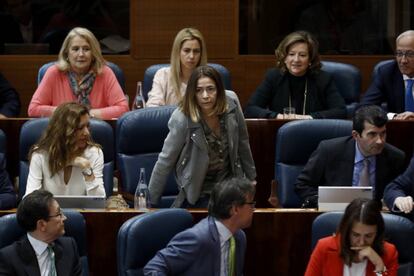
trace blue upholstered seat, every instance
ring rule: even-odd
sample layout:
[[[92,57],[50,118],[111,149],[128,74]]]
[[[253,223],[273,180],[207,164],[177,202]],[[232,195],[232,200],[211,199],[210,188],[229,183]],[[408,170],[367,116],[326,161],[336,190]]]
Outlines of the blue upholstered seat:
[[[345,120],[322,119],[320,120],[302,120],[292,121],[285,124],[278,130],[276,142],[275,178],[277,182],[277,192],[280,203],[283,207],[292,208],[297,208],[301,206],[301,201],[294,190],[296,179],[306,164],[310,156],[317,147],[320,141],[327,139],[343,136],[351,135],[352,129],[352,122]]]
[[[64,213],[67,218],[65,222],[65,236],[69,236],[75,239],[77,246],[79,254],[83,272],[83,276],[89,275],[89,270],[87,252],[86,227],[85,220],[82,214],[74,210],[64,209]],[[24,229],[20,227],[18,223],[16,218],[16,214],[9,214],[4,216],[0,217],[0,248],[7,246],[18,240],[26,233]]]
[[[134,194],[139,178],[139,172],[141,167],[146,169],[147,184],[148,183],[154,166],[162,149],[166,137],[169,131],[168,124],[171,115],[176,108],[173,106],[161,106],[141,109],[129,112],[125,114],[117,120],[116,135],[116,154],[118,168],[120,172],[122,183],[120,186],[120,190],[129,194]],[[159,207],[170,207],[178,193],[177,185],[172,172],[168,179]]]
[[[19,156],[19,198],[23,197],[26,191],[27,179],[29,171],[29,163],[28,156],[30,149],[40,138],[43,132],[46,128],[49,122],[49,118],[39,118],[30,120],[24,123],[20,133]],[[101,145],[104,155],[104,159],[103,178],[106,195],[108,198],[113,192],[113,182],[114,160],[114,136],[112,127],[105,121],[92,119],[90,122],[90,128],[92,137],[95,142]]]
[[[399,254],[399,265],[398,276],[414,276],[414,223],[408,219],[397,215],[382,213],[385,224],[385,239],[395,245]],[[331,235],[336,232],[338,226],[343,215],[343,212],[329,212],[319,215],[314,221],[312,227],[312,249],[316,246],[318,240]]]
[[[180,209],[175,208],[171,209],[165,209],[147,213],[131,218],[122,225],[118,232],[117,247],[118,276],[143,275],[142,269],[151,258],[155,255],[158,250],[163,249],[176,234],[192,226],[192,216],[186,209]]]
[[[156,72],[161,68],[170,66],[170,64],[156,64],[149,67],[148,67],[144,73],[144,77],[142,85],[142,89],[144,98],[147,102],[148,98],[148,94],[149,92],[152,88],[153,79]],[[230,90],[231,90],[231,78],[229,70],[225,67],[219,64],[213,63],[208,63],[208,65],[213,67],[214,68],[220,73],[223,80],[225,89]]]
[[[323,70],[332,74],[335,83],[340,93],[344,99],[346,104],[347,110],[347,117],[351,118],[358,104],[360,96],[361,90],[361,74],[360,70],[356,67],[352,65],[344,63],[329,61],[322,61],[322,70]]]
[[[123,71],[119,66],[114,63],[106,61],[106,65],[111,68],[115,75],[124,93],[126,92],[125,87],[125,77]],[[38,84],[40,83],[42,79],[48,68],[56,63],[55,61],[52,61],[41,66],[38,72],[37,83]]]

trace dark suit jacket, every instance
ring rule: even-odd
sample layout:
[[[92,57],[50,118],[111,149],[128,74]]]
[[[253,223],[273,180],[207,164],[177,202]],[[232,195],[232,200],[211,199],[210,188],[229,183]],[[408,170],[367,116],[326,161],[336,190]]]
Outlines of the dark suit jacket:
[[[245,114],[246,118],[272,118],[276,117],[278,113],[282,114],[284,108],[289,106],[289,97],[290,91],[289,80],[287,74],[283,74],[279,69],[273,68],[267,72],[264,80],[251,97],[245,110]],[[324,71],[313,74],[308,74],[308,93],[305,113],[315,118],[346,118],[346,108],[344,100],[335,86],[332,76]]]
[[[0,275],[31,276],[40,276],[40,271],[35,252],[26,235],[23,235],[22,239],[0,250]],[[55,241],[54,251],[55,253],[55,263],[58,276],[72,276],[76,275],[81,276],[82,272],[78,253],[76,243],[71,237],[61,237]]]
[[[0,153],[0,209],[10,209],[16,207],[16,198],[17,196],[14,190],[8,174],[6,170],[6,164],[5,155],[2,153]]]
[[[384,200],[389,209],[392,210],[393,208],[394,202],[397,197],[403,197],[410,196],[414,198],[414,157],[412,157],[409,165],[403,174],[400,175],[389,184],[387,186],[384,192]],[[412,212],[408,217],[414,221],[414,212]]]
[[[219,235],[213,217],[207,217],[193,227],[178,234],[170,241],[166,248],[160,250],[152,260],[150,260],[144,268],[144,275],[179,275],[183,276],[188,275],[199,275],[220,276],[221,256],[221,252]],[[236,243],[236,275],[243,275],[244,256],[246,245],[246,239],[243,230],[238,230],[234,235]]]
[[[318,147],[313,153],[302,171],[298,177],[296,183],[295,191],[304,201],[313,197],[315,201],[318,190],[318,186],[352,186],[353,173],[354,169],[355,147],[355,140],[351,137],[340,137],[321,141]],[[383,151],[376,157],[376,167],[375,200],[381,200],[385,186],[402,172],[404,163],[405,153],[397,148],[389,144],[385,144]]]
[[[384,102],[388,103],[387,104],[387,108],[388,112],[401,113],[405,111],[405,86],[404,82],[403,77],[399,69],[396,61],[386,64],[380,67],[375,78],[361,100],[360,105],[366,105],[371,104],[380,105]]]
[[[18,117],[20,110],[21,105],[18,93],[16,91],[4,77],[0,72],[0,113],[8,117]]]

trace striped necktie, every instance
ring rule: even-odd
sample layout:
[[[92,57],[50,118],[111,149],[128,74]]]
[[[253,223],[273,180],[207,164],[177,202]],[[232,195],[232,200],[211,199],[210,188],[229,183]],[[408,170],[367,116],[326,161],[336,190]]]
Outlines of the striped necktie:
[[[49,245],[47,249],[48,249],[48,255],[50,263],[50,265],[49,276],[57,276],[57,274],[55,264],[55,254],[53,250],[53,246],[51,245]]]
[[[235,253],[235,249],[236,245],[234,237],[232,236],[229,240],[229,254],[228,258],[229,262],[228,263],[229,267],[228,268],[228,276],[235,276],[235,266],[236,262]]]
[[[406,80],[407,84],[405,98],[405,111],[409,111],[414,112],[414,100],[412,95],[412,91],[414,80],[412,79],[408,79]]]

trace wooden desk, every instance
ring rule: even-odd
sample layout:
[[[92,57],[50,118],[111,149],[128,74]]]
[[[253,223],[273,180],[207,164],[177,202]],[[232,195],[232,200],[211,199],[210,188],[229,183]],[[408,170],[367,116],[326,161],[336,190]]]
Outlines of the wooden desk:
[[[258,182],[256,194],[257,207],[270,207],[267,201],[270,193],[270,183],[274,176],[275,146],[277,130],[288,121],[284,120],[269,119],[246,119],[249,135],[251,148],[257,171],[257,182]],[[387,125],[387,141],[405,152],[407,156],[406,161],[407,165],[413,153],[414,131],[414,121],[390,121]],[[8,145],[8,161],[7,168],[12,177],[18,176],[18,164],[19,158],[18,151],[20,130],[22,125],[29,119],[25,118],[16,118],[14,119],[8,119],[0,120],[0,128],[6,133]],[[109,123],[115,128],[116,120],[110,120]]]
[[[312,210],[282,209],[257,209],[254,214],[252,226],[245,230],[247,237],[247,246],[245,264],[245,276],[269,275],[288,276],[300,276],[304,273],[311,251],[311,226],[314,219],[319,213]],[[118,230],[125,221],[139,213],[133,210],[117,211],[81,211],[85,218],[87,229],[88,257],[91,276],[104,275],[117,275],[116,243]],[[207,215],[206,210],[190,210],[196,223]],[[10,213],[10,211],[2,211],[0,215]]]

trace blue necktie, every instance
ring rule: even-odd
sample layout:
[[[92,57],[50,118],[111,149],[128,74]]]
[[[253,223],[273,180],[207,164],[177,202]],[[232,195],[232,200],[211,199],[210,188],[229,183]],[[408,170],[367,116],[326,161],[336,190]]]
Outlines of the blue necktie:
[[[405,111],[409,111],[414,112],[414,101],[412,95],[412,89],[414,81],[413,79],[407,79],[407,85],[405,97]]]

